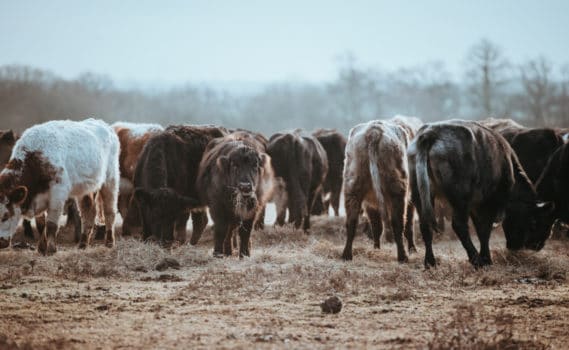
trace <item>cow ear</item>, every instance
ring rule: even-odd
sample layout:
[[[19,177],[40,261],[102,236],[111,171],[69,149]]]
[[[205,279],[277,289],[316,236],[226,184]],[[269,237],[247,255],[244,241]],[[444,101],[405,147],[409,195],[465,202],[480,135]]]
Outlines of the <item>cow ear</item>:
[[[28,189],[24,186],[19,186],[10,192],[9,197],[10,202],[17,205],[21,205],[25,200],[28,194]]]
[[[134,197],[137,202],[139,202],[150,201],[151,197],[151,196],[150,192],[142,188],[136,188],[134,193]]]
[[[9,129],[11,130],[9,130],[5,132],[1,135],[1,139],[2,141],[13,142],[15,141],[15,136],[13,132],[13,130]]]
[[[555,208],[555,206],[553,202],[549,201],[550,202],[537,202],[536,204],[536,208],[541,211],[545,213],[547,213],[552,212]]]
[[[259,159],[259,163],[260,167],[265,167],[266,163],[267,163],[268,157],[266,154],[262,153],[261,152]]]
[[[216,162],[217,167],[222,171],[227,171],[225,170],[229,169],[229,158],[226,156],[222,156],[218,158]]]

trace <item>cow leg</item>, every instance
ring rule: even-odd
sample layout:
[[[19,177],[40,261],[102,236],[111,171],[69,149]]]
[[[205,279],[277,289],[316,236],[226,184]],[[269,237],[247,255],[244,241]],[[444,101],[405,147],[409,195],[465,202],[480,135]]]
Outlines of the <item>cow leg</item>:
[[[361,208],[362,200],[359,195],[345,194],[346,223],[346,231],[347,235],[346,244],[342,256],[343,260],[352,260],[352,246],[355,235],[360,213]]]
[[[67,219],[66,226],[73,225],[74,233],[74,239],[75,243],[79,243],[81,236],[81,218],[77,204],[76,200],[70,197],[66,203],[67,215]]]
[[[396,244],[397,248],[398,260],[400,262],[407,262],[408,259],[403,242],[403,233],[405,222],[405,217],[407,209],[406,206],[407,203],[404,194],[402,197],[400,193],[392,196],[391,205],[391,216],[390,221],[392,230]]]
[[[276,209],[277,213],[275,225],[278,226],[284,226],[286,218],[286,216],[287,206],[277,204],[277,208]]]
[[[121,216],[123,216],[123,221],[121,233],[122,236],[130,236],[134,227],[139,227],[142,223],[140,210],[137,203],[135,199],[131,196],[123,215],[121,212]],[[143,236],[145,231],[143,230]]]
[[[337,217],[339,216],[340,194],[341,196],[341,184],[339,189],[335,189],[331,192],[330,199],[330,203],[334,211],[334,215]]]
[[[195,211],[191,212],[192,223],[193,227],[192,235],[190,239],[190,244],[195,245],[197,244],[208,222],[207,212],[204,209],[199,211]]]
[[[189,212],[185,211],[185,212],[180,213],[176,219],[175,226],[176,235],[175,239],[181,244],[184,244],[186,241],[186,235],[187,223],[190,216]]]
[[[324,203],[323,198],[321,193],[317,195],[314,201],[314,204],[312,209],[311,212],[314,215],[320,215],[324,214]]]
[[[79,206],[80,212],[82,219],[82,231],[81,238],[79,244],[79,249],[85,249],[90,243],[96,215],[96,210],[94,201],[92,195],[85,195],[79,202]]]
[[[247,220],[243,221],[239,227],[239,236],[240,240],[239,253],[239,257],[241,258],[250,256],[250,236],[253,223],[253,220]]]
[[[65,199],[60,199],[52,194],[59,192],[52,189],[50,201],[47,213],[47,224],[46,224],[38,244],[38,251],[43,255],[53,255],[57,250],[57,246],[56,241],[58,230],[58,222],[61,215],[63,211],[63,207]]]
[[[35,239],[34,234],[34,232],[30,220],[24,219],[23,222],[24,232],[24,236],[29,239]],[[39,228],[38,227],[38,231],[40,235],[43,233],[43,230],[39,230]]]
[[[40,235],[44,232],[46,225],[46,215],[47,214],[43,213],[39,215],[38,215],[33,219],[35,219],[36,227],[37,230]]]
[[[491,265],[492,263],[491,255],[489,247],[489,242],[494,220],[496,215],[492,215],[487,213],[476,213],[472,218],[480,243],[480,254],[478,263],[474,266],[482,266]]]
[[[407,242],[408,250],[410,254],[416,252],[417,252],[414,241],[414,229],[413,225],[414,215],[415,208],[410,200],[407,204],[407,209],[405,227],[404,231]]]
[[[479,267],[480,260],[479,255],[476,249],[473,244],[469,234],[468,221],[468,217],[467,210],[463,209],[456,209],[456,206],[453,213],[452,225],[453,229],[459,238],[463,246],[467,253],[470,263],[476,267]]]
[[[118,192],[119,185],[118,180],[110,177],[104,185],[101,188],[98,194],[101,198],[100,202],[103,207],[98,210],[103,213],[106,230],[105,239],[105,246],[112,248],[115,243],[115,232],[114,227],[117,210]]]
[[[263,230],[264,228],[265,214],[266,210],[266,206],[263,206],[260,210],[256,218],[254,225],[254,229],[257,230]]]
[[[420,229],[425,248],[424,266],[427,269],[431,267],[435,267],[437,264],[433,251],[432,246],[433,235],[431,226],[429,222],[423,217],[422,212],[421,201],[419,196],[419,192],[416,181],[416,175],[414,170],[411,166],[409,177],[411,185],[412,191],[411,190],[412,197],[412,201],[419,215]]]
[[[374,248],[380,249],[380,240],[383,230],[383,223],[381,215],[378,210],[371,207],[366,207],[366,213],[368,217],[369,223],[371,227],[371,231],[374,242]]]
[[[303,230],[307,233],[310,228],[310,217],[312,209],[313,206],[316,198],[316,195],[320,193],[320,192],[315,190],[313,191],[309,191],[309,192],[306,204],[307,206],[306,211],[304,211],[305,217],[304,215],[303,226]]]

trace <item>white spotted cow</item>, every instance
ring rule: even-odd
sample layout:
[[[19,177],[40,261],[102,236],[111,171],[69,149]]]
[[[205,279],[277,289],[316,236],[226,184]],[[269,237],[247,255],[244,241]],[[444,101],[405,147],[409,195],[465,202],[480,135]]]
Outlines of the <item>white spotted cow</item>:
[[[118,138],[112,128],[100,120],[88,119],[80,122],[66,120],[46,122],[27,129],[16,143],[6,168],[0,173],[0,237],[5,239],[13,237],[21,217],[30,219],[47,211],[47,224],[40,237],[38,251],[46,256],[56,252],[56,236],[58,229],[58,222],[68,198],[75,198],[79,203],[83,227],[79,248],[86,248],[93,228],[97,210],[103,212],[106,228],[105,244],[111,248],[114,243],[114,226],[120,177],[118,160],[120,147]],[[94,197],[95,192],[99,197],[100,205],[96,207]]]

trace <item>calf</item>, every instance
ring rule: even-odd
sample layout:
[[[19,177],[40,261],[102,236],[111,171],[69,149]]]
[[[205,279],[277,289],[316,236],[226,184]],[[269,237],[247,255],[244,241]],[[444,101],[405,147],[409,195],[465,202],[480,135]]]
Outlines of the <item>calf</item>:
[[[436,226],[433,209],[436,200],[445,199],[452,209],[452,226],[466,251],[470,262],[477,267],[491,264],[489,240],[493,224],[504,212],[503,228],[508,249],[518,249],[527,248],[535,250],[541,249],[549,235],[551,224],[547,219],[551,210],[551,204],[538,203],[536,193],[532,184],[525,173],[515,153],[503,137],[478,123],[458,120],[428,124],[421,128],[408,150],[410,175],[413,201],[419,214],[421,230],[425,244],[425,267],[434,266],[436,262],[432,248],[432,231]],[[469,216],[472,220],[480,242],[480,254],[475,248],[470,238],[468,226]]]
[[[352,245],[361,209],[363,205],[369,220],[374,240],[374,248],[380,248],[380,239],[383,229],[383,220],[389,223],[392,229],[397,247],[398,259],[402,263],[408,259],[403,243],[403,234],[404,230],[407,239],[409,250],[415,250],[413,239],[412,225],[413,219],[413,206],[409,203],[408,186],[409,188],[406,148],[413,135],[413,127],[406,124],[401,118],[382,121],[378,120],[360,124],[351,129],[346,148],[346,164],[344,170],[344,192],[345,202],[347,239],[343,254],[345,260],[352,260]]]
[[[346,139],[342,134],[333,129],[319,129],[312,133],[323,147],[326,153],[328,160],[328,172],[324,182],[322,192],[318,194],[313,207],[312,214],[319,215],[328,213],[328,209],[331,204],[334,211],[335,216],[339,216],[339,206],[343,179],[344,155],[345,155]],[[324,201],[325,195],[329,195],[329,199]]]
[[[39,241],[38,248],[40,253],[49,255],[56,252],[56,236],[58,229],[58,220],[62,213],[65,202],[69,197],[81,199],[81,214],[84,226],[79,247],[86,247],[94,224],[96,210],[103,210],[106,227],[106,245],[112,247],[114,243],[114,225],[119,180],[118,157],[120,148],[118,139],[111,128],[101,120],[88,119],[80,122],[68,121],[53,121],[37,125],[27,129],[16,143],[7,166],[0,174],[0,215],[2,219],[0,226],[0,237],[11,237],[14,233],[21,217],[31,219],[47,210],[47,223]],[[102,204],[95,209],[92,196],[97,191]]]
[[[277,183],[274,200],[277,207],[277,225],[284,225],[287,207],[289,211],[289,222],[293,222],[297,230],[303,223],[303,228],[306,232],[310,227],[310,215],[315,198],[321,190],[328,171],[328,161],[325,150],[314,136],[296,130],[291,132],[284,132],[275,134],[270,138],[267,153],[271,158]]]
[[[138,216],[138,210],[133,203],[133,210],[128,210],[132,195],[134,191],[134,186],[133,182],[136,165],[144,146],[150,137],[163,131],[164,129],[161,125],[153,124],[118,122],[111,125],[115,131],[119,139],[121,147],[119,159],[119,166],[121,178],[119,190],[118,209],[123,219],[122,234],[126,236],[130,235],[133,228],[139,225],[140,219]]]
[[[234,134],[218,140],[214,140],[201,161],[196,186],[199,192],[201,203],[208,206],[214,223],[214,256],[232,255],[232,240],[233,231],[238,227],[240,240],[239,257],[250,256],[249,240],[254,221],[264,206],[271,193],[272,183],[272,171],[270,158],[252,137],[243,135],[239,136]]]
[[[135,194],[128,210],[132,210],[133,205],[137,205],[143,229],[143,239],[153,236],[159,238],[164,246],[171,244],[174,238],[173,234],[175,229],[177,240],[183,243],[186,239],[186,225],[191,212],[193,223],[193,231],[190,241],[192,245],[197,243],[207,223],[207,214],[204,207],[200,207],[197,202],[198,195],[195,185],[199,165],[207,145],[213,138],[225,136],[226,132],[223,128],[212,126],[188,126],[181,125],[169,127],[164,131],[153,136],[148,140],[136,165],[134,177]]]

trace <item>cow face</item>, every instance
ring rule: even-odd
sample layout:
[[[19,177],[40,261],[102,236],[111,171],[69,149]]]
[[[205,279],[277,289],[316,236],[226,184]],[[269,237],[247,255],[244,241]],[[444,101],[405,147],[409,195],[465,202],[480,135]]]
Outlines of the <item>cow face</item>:
[[[4,193],[0,193],[0,238],[8,239],[12,237],[16,230],[22,216],[21,205],[26,199],[28,192],[26,187],[21,186]]]
[[[197,207],[199,203],[196,199],[184,196],[179,194],[170,188],[163,188],[147,190],[141,188],[137,188],[134,193],[134,197],[138,204],[140,215],[143,225],[144,237],[154,236],[163,239],[171,239],[173,234],[174,227],[174,223],[178,217],[186,211]]]
[[[258,201],[256,191],[260,183],[264,166],[267,159],[266,154],[260,154],[251,148],[247,147],[239,147],[228,155],[219,157],[217,161],[217,166],[221,173],[225,175],[226,186],[232,191],[232,197],[235,214],[244,219],[249,219],[255,215]]]
[[[545,203],[517,204],[508,208],[506,212],[506,216],[502,224],[506,239],[507,248],[511,250],[528,249],[539,251],[544,247],[545,241],[549,238],[551,227],[553,223],[553,204],[550,202]]]

